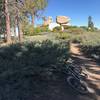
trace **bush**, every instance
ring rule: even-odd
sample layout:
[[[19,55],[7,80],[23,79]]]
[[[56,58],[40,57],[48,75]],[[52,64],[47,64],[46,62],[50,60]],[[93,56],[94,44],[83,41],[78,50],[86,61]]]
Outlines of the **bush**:
[[[33,43],[14,44],[9,46],[4,47],[0,47],[0,92],[1,100],[32,100],[32,98],[37,97],[33,100],[36,100],[38,96],[39,98],[37,99],[41,99],[41,95],[45,94],[46,92],[50,93],[52,92],[48,92],[47,87],[48,89],[48,82],[50,82],[50,89],[56,85],[52,85],[51,82],[58,82],[58,78],[61,77],[61,74],[57,73],[62,69],[63,66],[62,65],[64,59],[68,59],[69,57],[69,45],[66,41],[66,43],[62,42],[54,41],[45,40],[47,41],[39,42],[35,42],[37,43],[31,42]]]
[[[81,46],[81,51],[82,51],[87,55],[90,57],[92,57],[100,60],[100,34],[97,32],[91,32],[89,33],[84,35],[84,37],[82,37]]]
[[[82,39],[83,35],[81,34],[82,35],[78,34],[74,34],[70,36],[70,40],[74,43],[80,43]]]
[[[80,26],[80,28],[85,29],[83,30],[88,31],[88,27],[84,26]]]
[[[43,32],[49,32],[48,26],[43,26],[39,27],[42,33]]]
[[[78,28],[77,26],[71,26],[63,25],[64,29],[67,29]]]
[[[85,31],[81,28],[72,28],[68,31],[70,31],[70,33],[75,34],[83,34],[84,32]]]
[[[54,28],[53,31],[54,32],[60,32],[62,30],[61,26],[58,26]]]
[[[33,25],[25,25],[27,26],[23,27],[23,30],[22,30],[25,35],[30,35],[28,36],[34,35],[38,35],[39,29],[34,29]]]
[[[73,34],[65,32],[58,32],[60,33],[56,33],[56,38],[61,39],[66,39],[71,41],[75,43],[81,43],[81,42],[84,37],[84,35],[87,33],[81,34]]]
[[[63,26],[65,30],[70,28],[70,26],[64,25]]]
[[[70,40],[70,36],[72,36],[68,33],[60,32],[61,33],[57,33],[56,36],[57,39],[65,39]]]
[[[82,28],[75,26],[64,26],[65,31],[64,29],[64,31],[69,33],[76,34],[82,34],[86,32],[87,31],[83,28]]]
[[[8,72],[5,75],[5,77],[8,77],[8,75],[12,75],[16,73],[16,74],[20,74],[20,73],[24,75],[25,74],[36,74],[41,75],[42,71],[44,75],[45,74],[46,74],[45,71],[50,69],[50,70],[52,69],[52,65],[56,67],[57,71],[58,70],[63,66],[57,66],[62,63],[63,65],[63,60],[69,58],[69,44],[67,41],[66,43],[62,42],[55,42],[47,40],[46,41],[40,42],[33,43],[35,42],[30,43],[18,44],[14,44],[7,47],[1,47],[0,50],[0,73]],[[45,75],[45,77],[46,76],[48,75]]]
[[[49,32],[48,27],[49,26],[42,26],[34,28],[34,33],[39,34],[41,34],[43,32]]]
[[[41,32],[48,32],[48,26],[43,26],[34,28],[33,25],[28,25],[23,28],[23,32],[25,35],[32,36],[41,34]]]

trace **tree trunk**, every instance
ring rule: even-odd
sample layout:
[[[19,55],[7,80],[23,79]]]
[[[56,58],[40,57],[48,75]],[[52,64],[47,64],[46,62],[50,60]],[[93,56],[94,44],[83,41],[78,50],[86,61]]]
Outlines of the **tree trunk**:
[[[32,24],[34,27],[34,15],[32,15]]]
[[[0,33],[1,31],[2,28],[1,27],[2,27],[1,24],[2,26],[1,21],[1,16],[0,18]]]
[[[16,41],[18,37],[18,35],[16,30],[17,26],[17,17],[15,15],[14,27],[14,35]]]
[[[14,34],[15,40],[17,38],[16,33],[16,24],[14,24]]]
[[[6,19],[6,31],[7,39],[6,37],[7,43],[11,43],[11,38],[10,25],[10,18],[8,10],[8,2],[9,1],[5,0],[5,7]]]
[[[18,32],[18,36],[19,42],[22,42],[23,40],[23,34],[20,21],[19,17],[20,19],[19,13],[19,9],[16,9],[17,16],[16,17],[17,24]]]
[[[21,25],[20,20],[19,22],[19,17],[17,15],[17,22],[18,34],[18,38],[21,43],[23,40],[23,35]]]
[[[20,22],[18,25],[18,31],[19,35],[18,33],[19,41],[22,42],[23,40],[23,34]]]

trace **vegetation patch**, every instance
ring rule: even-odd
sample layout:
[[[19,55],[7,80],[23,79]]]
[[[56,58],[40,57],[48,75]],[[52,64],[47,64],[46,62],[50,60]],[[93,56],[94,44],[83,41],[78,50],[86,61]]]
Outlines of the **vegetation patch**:
[[[45,71],[50,69],[50,70],[52,69],[52,65],[57,67],[59,66],[55,66],[60,63],[63,63],[64,58],[65,59],[68,59],[69,57],[69,45],[66,41],[66,43],[62,42],[54,42],[47,40],[46,41],[33,43],[32,41],[32,43],[16,44],[11,45],[7,47],[1,47],[0,50],[0,73],[2,77],[2,73],[5,77],[8,77],[10,73],[11,74],[13,75],[15,72],[16,74],[20,73],[24,75],[24,73],[27,74],[31,74],[29,73],[36,74],[40,74]],[[46,74],[45,76],[47,76]]]
[[[85,34],[81,41],[81,49],[84,53],[90,57],[92,57],[96,59],[100,60],[100,33],[98,32],[93,32],[91,33]]]
[[[53,31],[54,32],[61,32],[62,29],[61,26],[58,26],[54,28]]]
[[[33,25],[27,25],[23,27],[23,33],[28,36],[41,35],[42,32],[49,32],[48,27],[49,26],[43,26],[34,28]]]
[[[71,35],[68,33],[62,32],[58,32],[60,33],[56,33],[56,37],[57,39],[61,39],[66,40],[64,39],[69,40],[70,40],[71,36],[70,38]]]

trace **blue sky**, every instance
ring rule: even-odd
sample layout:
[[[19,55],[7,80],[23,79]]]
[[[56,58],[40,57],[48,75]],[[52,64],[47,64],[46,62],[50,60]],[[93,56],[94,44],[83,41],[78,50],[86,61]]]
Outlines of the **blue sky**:
[[[52,16],[54,21],[55,21],[56,17],[56,16],[60,15],[69,16],[71,19],[71,23],[72,25],[76,25],[80,26],[87,25],[88,17],[89,15],[92,16],[94,24],[95,24],[95,26],[100,28],[100,0],[47,0],[49,1],[48,5],[43,14],[45,16]]]

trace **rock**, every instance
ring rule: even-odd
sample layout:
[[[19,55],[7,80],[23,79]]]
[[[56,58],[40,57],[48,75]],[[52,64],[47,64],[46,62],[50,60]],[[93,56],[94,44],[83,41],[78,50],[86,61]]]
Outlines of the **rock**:
[[[46,17],[43,23],[43,26],[46,26],[53,22],[53,21],[52,17],[49,16],[46,20]]]
[[[59,28],[60,26],[60,25],[54,22],[52,23],[50,23],[48,29],[49,27],[49,30],[53,31],[54,28],[58,26]]]
[[[69,23],[70,19],[69,17],[65,16],[57,16],[56,21],[58,24],[65,24]]]

